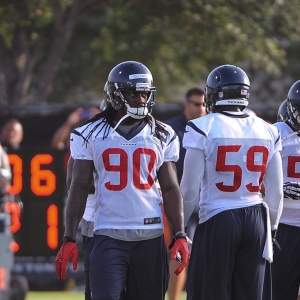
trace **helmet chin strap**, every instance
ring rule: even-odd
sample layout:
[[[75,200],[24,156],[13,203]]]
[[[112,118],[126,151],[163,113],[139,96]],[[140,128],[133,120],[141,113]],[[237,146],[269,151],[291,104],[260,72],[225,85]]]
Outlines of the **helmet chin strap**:
[[[129,117],[132,117],[132,115],[127,112],[127,114],[122,117],[117,123],[115,127],[113,129],[112,133],[114,133],[119,125],[120,125],[122,121]],[[148,114],[151,118],[152,119],[151,134],[154,134],[155,132],[155,120],[153,116],[149,113]],[[141,117],[143,118],[134,118],[137,119],[141,119],[147,117],[145,116]]]
[[[128,113],[122,117],[117,123],[115,127],[113,129],[112,133],[114,133],[117,128],[123,120],[129,117],[131,117]]]
[[[135,119],[142,119],[146,117],[148,115],[151,117],[152,121],[151,135],[152,134],[154,134],[155,130],[155,121],[152,115],[150,114],[147,106],[137,107],[131,107],[127,102],[125,98],[121,92],[120,95],[120,96],[124,103],[126,107],[127,111],[127,113],[118,121],[116,125],[113,129],[112,134],[114,133],[123,120],[124,120],[129,117],[131,117]],[[147,100],[147,102],[146,105],[148,102]],[[112,137],[113,139],[113,134]]]

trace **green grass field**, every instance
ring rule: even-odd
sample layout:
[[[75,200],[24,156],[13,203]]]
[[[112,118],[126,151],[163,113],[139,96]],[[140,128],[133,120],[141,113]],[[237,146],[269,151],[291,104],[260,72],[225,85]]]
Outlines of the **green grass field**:
[[[26,300],[84,300],[84,296],[83,292],[35,292],[31,291],[33,292],[29,292],[26,297]],[[185,300],[186,294],[182,292],[180,300]],[[166,300],[168,299],[166,296]]]
[[[84,296],[83,292],[29,292],[26,296],[26,300],[84,300]]]

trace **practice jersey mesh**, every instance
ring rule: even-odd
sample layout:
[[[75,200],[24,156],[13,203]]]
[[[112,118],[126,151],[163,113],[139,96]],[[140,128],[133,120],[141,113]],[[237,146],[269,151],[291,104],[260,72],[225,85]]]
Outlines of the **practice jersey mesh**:
[[[162,123],[169,134],[167,135],[161,134],[161,141],[157,135],[158,133],[152,134],[151,128],[144,120],[141,124],[134,132],[126,135],[118,131],[113,132],[112,127],[109,127],[109,132],[107,137],[103,139],[104,131],[101,124],[94,132],[91,137],[87,139],[88,134],[92,128],[99,123],[102,119],[75,129],[71,135],[71,154],[74,159],[80,159],[93,160],[98,176],[97,195],[97,204],[98,208],[95,217],[95,230],[108,228],[111,229],[162,229],[162,221],[161,198],[155,182],[157,178],[157,172],[163,163],[170,161],[177,162],[179,154],[179,141],[177,136],[171,127]]]
[[[294,132],[288,124],[284,122],[279,122],[274,124],[278,129],[281,135],[282,141],[282,149],[281,153],[283,170],[283,182],[300,182],[300,138],[297,134],[287,137]],[[285,198],[283,204],[283,209],[282,214],[280,219],[280,223],[300,227],[300,201],[297,201]]]
[[[206,116],[190,121],[187,125],[183,141],[184,148],[195,148],[203,150],[205,155],[205,171],[201,185],[201,189],[199,207],[200,207],[199,214],[200,223],[204,222],[218,213],[229,209],[233,209],[255,205],[262,202],[262,196],[260,192],[260,188],[267,165],[275,152],[279,151],[281,147],[278,130],[260,118],[244,114],[240,115],[225,113],[213,113]]]

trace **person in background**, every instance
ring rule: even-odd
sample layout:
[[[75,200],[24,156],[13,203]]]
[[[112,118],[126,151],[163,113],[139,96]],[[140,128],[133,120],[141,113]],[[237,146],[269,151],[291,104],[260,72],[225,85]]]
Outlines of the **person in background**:
[[[23,139],[23,127],[21,123],[18,119],[12,118],[7,121],[3,126],[0,133],[0,141],[4,150],[8,153],[12,150],[18,150]]]
[[[178,275],[187,265],[189,258],[189,251],[183,225],[183,206],[176,173],[175,163],[179,155],[179,142],[176,134],[171,127],[154,119],[150,113],[155,102],[155,90],[152,75],[148,68],[139,62],[128,61],[119,64],[112,69],[108,77],[109,103],[104,111],[74,129],[71,135],[71,155],[74,161],[66,213],[66,224],[64,241],[56,257],[56,270],[59,279],[66,279],[66,269],[69,259],[73,259],[73,269],[77,268],[78,252],[75,242],[78,225],[83,215],[90,186],[93,180],[93,174],[95,169],[99,177],[97,181],[97,204],[99,208],[96,212],[94,227],[94,241],[90,259],[90,275],[92,300],[109,299],[119,299],[126,286],[126,299],[164,300],[169,275],[167,250],[163,237],[162,213],[161,208],[162,200],[155,182],[158,178],[163,198],[165,211],[174,231],[174,242],[170,257],[174,260],[179,253],[183,262],[176,271]]]
[[[8,194],[7,189],[11,181],[12,175],[7,154],[4,150],[0,143],[0,213],[5,211],[5,203],[8,202]]]
[[[182,141],[184,133],[185,128],[188,121],[206,115],[206,111],[204,105],[204,91],[197,87],[195,87],[190,89],[186,92],[184,102],[183,101],[184,110],[181,114],[170,119],[166,121],[166,124],[170,125],[177,134],[179,138],[180,144],[180,149],[179,158],[176,164],[178,181],[180,182],[182,177],[183,167],[184,158],[186,150],[182,145]],[[170,260],[170,278],[168,288],[168,292],[169,300],[178,300],[182,291],[184,288],[186,280],[186,268],[180,275],[176,276],[173,271],[177,268],[177,262]],[[194,210],[188,222],[186,230],[187,235],[192,241],[194,232],[199,220],[198,217],[198,205],[196,205]],[[171,233],[170,229],[165,231],[165,236],[166,242],[168,245],[172,238]],[[168,229],[169,224],[166,224],[166,228]]]
[[[15,151],[20,150],[24,135],[23,127],[21,123],[18,119],[14,118],[11,118],[5,123],[1,129],[0,134],[0,142],[2,146],[2,147],[6,154],[9,154]],[[15,202],[18,206],[21,211],[23,207],[23,205],[22,200],[19,194],[9,195],[7,191],[6,192],[7,196],[5,197],[9,198],[10,203],[11,202]],[[10,166],[9,164],[9,168],[11,172]],[[8,159],[9,155],[8,157],[7,155],[7,161]]]
[[[7,155],[3,149],[0,144],[0,275],[0,299],[9,300],[10,290],[9,285],[11,278],[11,270],[13,263],[13,253],[9,249],[10,244],[12,241],[12,235],[9,229],[8,214],[5,207],[8,200],[7,195],[8,197],[7,189],[10,183],[12,176],[8,160]]]
[[[14,253],[8,250],[13,239],[12,233],[9,229],[11,222],[8,215],[11,210],[7,205],[13,201],[13,197],[8,194],[8,188],[11,182],[12,175],[7,154],[0,144],[0,255],[1,280],[2,286],[0,289],[0,300],[25,300],[29,287],[26,277],[17,275],[12,275],[11,271],[14,261]],[[17,202],[13,205],[16,209],[20,209]]]
[[[86,109],[82,108],[83,107],[79,107],[71,113],[63,124],[54,134],[51,141],[51,147],[55,149],[61,150],[65,150],[69,151],[70,143],[69,139],[71,131],[74,129],[75,125],[79,124],[81,122],[90,118],[94,115],[100,112],[100,110],[99,109],[94,107]]]
[[[282,105],[286,103],[288,119],[284,121],[285,111],[283,107],[279,108],[282,121],[280,121],[274,124],[280,132],[282,144],[282,150],[280,153],[282,158],[283,176],[283,190],[284,194],[283,209],[279,224],[277,235],[277,240],[281,250],[274,248],[274,261],[272,265],[273,295],[273,300],[297,300],[300,281],[300,188],[300,80],[297,80],[290,88],[288,92],[287,98]]]
[[[195,87],[190,89],[186,92],[184,102],[183,101],[184,110],[181,114],[170,119],[165,122],[166,124],[170,125],[177,134],[179,138],[180,144],[180,152],[179,159],[176,163],[177,172],[179,183],[181,180],[183,169],[183,165],[185,153],[186,151],[182,144],[183,137],[185,128],[188,121],[206,115],[206,112],[204,104],[204,91],[200,88]]]
[[[183,145],[187,150],[185,157],[181,189],[184,201],[185,224],[194,210],[195,203],[199,202],[199,223],[195,232],[188,271],[187,286],[187,300],[217,300],[224,299],[262,300],[264,291],[265,263],[273,260],[272,234],[277,228],[282,209],[283,181],[280,151],[281,147],[280,135],[274,126],[255,116],[250,116],[242,111],[248,104],[250,93],[250,82],[248,76],[241,68],[231,65],[222,65],[213,70],[208,76],[205,91],[205,105],[209,115],[188,122],[183,139]],[[260,187],[263,182],[265,186],[265,203],[260,192]]]

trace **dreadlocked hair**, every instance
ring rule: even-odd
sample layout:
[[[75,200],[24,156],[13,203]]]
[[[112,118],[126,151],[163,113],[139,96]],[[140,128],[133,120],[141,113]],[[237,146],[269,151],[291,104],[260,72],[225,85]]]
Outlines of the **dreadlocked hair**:
[[[83,121],[76,125],[75,129],[76,128],[89,124],[83,131],[82,133],[92,126],[93,124],[94,123],[100,119],[102,119],[102,121],[94,126],[90,131],[87,136],[84,143],[87,143],[88,140],[99,126],[102,126],[96,136],[104,129],[103,140],[108,136],[109,132],[110,124],[113,124],[114,116],[115,118],[116,111],[109,102],[106,108],[106,109],[90,118],[90,119]],[[161,142],[163,141],[162,136],[166,136],[170,134],[169,133],[161,124],[158,120],[153,117],[153,119],[148,115],[145,118],[146,123],[148,123],[151,127],[153,122],[152,120],[154,120],[155,124],[155,132],[153,133]]]
[[[90,119],[85,120],[77,124],[75,128],[85,125],[90,124],[83,131],[82,133],[86,131],[89,127],[89,130],[93,124],[97,121],[102,118],[102,121],[94,126],[92,128],[88,134],[84,142],[85,143],[89,142],[88,141],[88,140],[99,126],[102,126],[99,131],[99,132],[103,130],[104,128],[104,132],[103,139],[104,139],[108,136],[110,124],[111,124],[114,118],[116,111],[111,105],[110,103],[109,103],[106,108],[106,109],[90,118]]]
[[[169,134],[169,133],[161,124],[157,119],[153,117],[153,119],[151,118],[148,114],[145,118],[146,122],[151,126],[152,126],[152,119],[155,123],[155,132],[153,133],[160,141],[162,145],[163,142],[163,136],[168,136]]]

